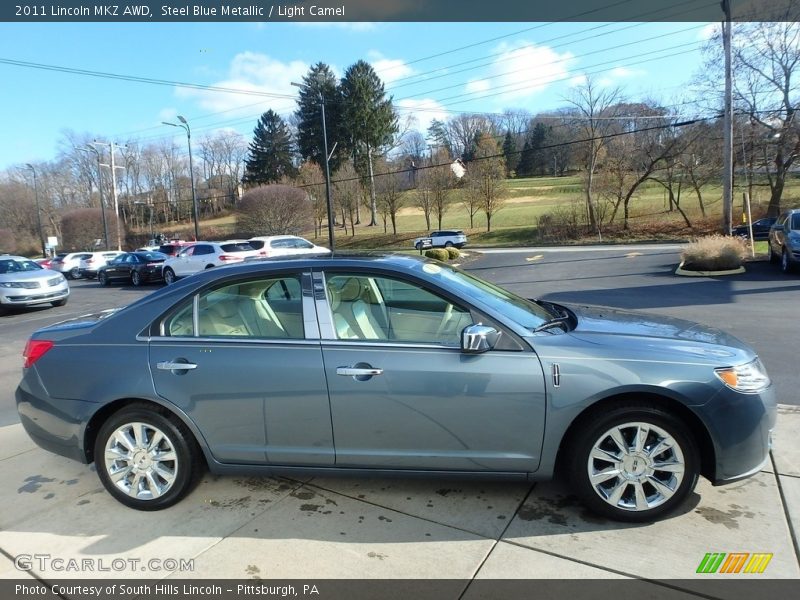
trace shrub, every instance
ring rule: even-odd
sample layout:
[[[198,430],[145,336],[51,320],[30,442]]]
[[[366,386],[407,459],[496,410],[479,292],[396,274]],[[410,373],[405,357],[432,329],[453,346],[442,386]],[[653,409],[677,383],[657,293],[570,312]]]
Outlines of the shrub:
[[[453,247],[449,247],[445,249],[447,251],[449,260],[453,260],[459,258],[460,254],[459,250],[457,248]]]
[[[688,270],[707,271],[734,270],[741,266],[747,251],[745,244],[738,238],[716,234],[695,240],[686,247],[682,253],[683,268]]]
[[[265,235],[273,235],[299,232],[312,228],[314,224],[314,216],[312,203],[306,192],[300,189],[284,185],[275,184],[255,188],[248,191],[242,196],[239,205],[238,229],[240,233],[246,236]]]
[[[425,257],[432,258],[445,262],[449,259],[449,254],[447,250],[443,248],[436,248],[432,249],[425,250]]]

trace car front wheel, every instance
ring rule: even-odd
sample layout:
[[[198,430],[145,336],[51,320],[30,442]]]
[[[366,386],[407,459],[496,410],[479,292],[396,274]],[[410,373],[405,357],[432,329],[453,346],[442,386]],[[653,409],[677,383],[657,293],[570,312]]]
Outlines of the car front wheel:
[[[99,477],[108,492],[117,500],[129,507],[140,510],[160,510],[175,504],[189,492],[201,469],[200,453],[188,429],[180,422],[144,406],[133,406],[121,410],[106,421],[99,431],[94,448],[95,463]]]
[[[652,521],[677,508],[694,489],[699,475],[698,451],[693,439],[685,433],[688,429],[684,423],[657,405],[644,404],[620,404],[601,413],[596,413],[577,434],[572,441],[570,459],[570,477],[574,491],[591,510],[602,515],[619,521],[636,522]]]
[[[163,273],[163,277],[166,284],[169,285],[173,284],[177,280],[174,271],[170,268],[165,268]]]
[[[781,257],[781,268],[782,272],[786,273],[790,273],[792,270],[792,265],[788,250],[784,247]]]
[[[51,302],[51,305],[55,307],[59,307],[63,306],[67,304],[68,298],[65,298]]]

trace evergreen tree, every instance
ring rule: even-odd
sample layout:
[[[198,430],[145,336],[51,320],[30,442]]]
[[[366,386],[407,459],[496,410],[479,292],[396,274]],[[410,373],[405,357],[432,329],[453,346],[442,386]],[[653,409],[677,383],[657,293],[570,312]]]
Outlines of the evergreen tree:
[[[350,135],[352,153],[357,168],[364,164],[369,172],[360,172],[362,177],[368,177],[370,182],[371,214],[370,225],[377,225],[377,208],[372,167],[372,159],[374,151],[387,147],[393,142],[394,136],[398,132],[397,119],[393,109],[391,98],[386,97],[383,83],[374,71],[373,67],[361,59],[348,68],[340,84],[342,108],[342,122]]]
[[[546,161],[544,149],[547,140],[548,128],[542,123],[537,123],[531,135],[531,147],[533,152],[532,163],[532,169],[531,174],[545,175]]]
[[[306,87],[301,87],[299,93],[298,108],[295,114],[297,121],[297,143],[300,156],[305,160],[311,160],[324,170],[324,147],[320,93],[325,104],[325,113],[328,144],[328,153],[336,145],[336,150],[330,159],[330,169],[331,173],[339,169],[348,156],[349,136],[343,126],[341,95],[336,78],[328,65],[320,62],[310,68],[308,74],[302,78]]]
[[[533,175],[534,163],[534,151],[531,145],[531,138],[529,135],[525,140],[517,166],[516,172],[518,177],[530,177]]]
[[[249,145],[249,154],[245,164],[244,183],[249,184],[261,185],[278,182],[284,177],[293,177],[296,172],[292,159],[291,135],[286,124],[280,116],[271,109],[261,115],[254,132],[254,138]]]
[[[520,158],[520,156],[516,149],[516,142],[510,130],[506,132],[503,144],[503,154],[505,158],[506,168],[506,173],[508,177],[511,177],[512,172],[516,172]]]

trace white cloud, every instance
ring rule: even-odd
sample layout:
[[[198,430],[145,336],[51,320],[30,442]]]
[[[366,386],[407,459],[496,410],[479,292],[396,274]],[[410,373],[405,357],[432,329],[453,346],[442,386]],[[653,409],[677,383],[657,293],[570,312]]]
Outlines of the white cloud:
[[[295,96],[298,90],[289,84],[293,81],[300,81],[309,69],[309,65],[301,61],[282,62],[263,54],[248,51],[235,55],[229,67],[227,77],[209,85],[244,91]],[[259,100],[259,96],[251,93],[242,93],[176,88],[176,96],[181,99],[195,101],[204,110],[214,112],[235,112],[240,109],[253,113],[253,104]],[[287,112],[293,108],[292,99],[263,96],[264,108],[271,108],[280,113]]]
[[[586,84],[588,80],[587,76],[585,74],[581,74],[573,77],[569,79],[568,84],[569,87],[578,87]]]
[[[709,23],[700,29],[697,36],[699,40],[709,40],[721,33],[721,23]]]
[[[412,120],[411,126],[425,135],[428,128],[433,120],[436,119],[443,121],[449,118],[450,114],[440,103],[432,99],[427,98],[425,99],[403,99],[396,101],[395,105],[402,121],[410,116]]]
[[[515,44],[502,43],[492,53],[497,54],[489,68],[489,72],[485,77],[473,79],[466,84],[467,93],[477,93],[494,90],[502,94],[494,98],[495,103],[502,105],[511,100],[518,100],[528,98],[544,90],[554,83],[567,77],[574,54],[569,52],[559,53],[547,46],[539,46],[529,42],[523,42]]]
[[[416,72],[402,60],[398,59],[390,59],[386,57],[380,52],[375,50],[371,50],[367,54],[368,61],[372,66],[380,78],[387,86],[397,80],[413,75]]]

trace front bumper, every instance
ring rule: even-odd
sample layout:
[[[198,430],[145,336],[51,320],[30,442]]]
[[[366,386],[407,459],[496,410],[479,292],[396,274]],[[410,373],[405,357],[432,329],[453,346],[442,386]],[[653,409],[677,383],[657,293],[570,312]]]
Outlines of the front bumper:
[[[756,474],[768,463],[771,446],[771,436],[777,419],[777,403],[773,385],[758,394],[745,394],[736,392],[726,387],[704,405],[694,408],[707,427],[715,452],[714,472],[708,476],[714,485],[721,485],[733,482]]]
[[[4,288],[0,293],[0,304],[8,306],[34,306],[49,303],[67,298],[70,293],[68,286],[64,286],[45,290],[40,289]]]

